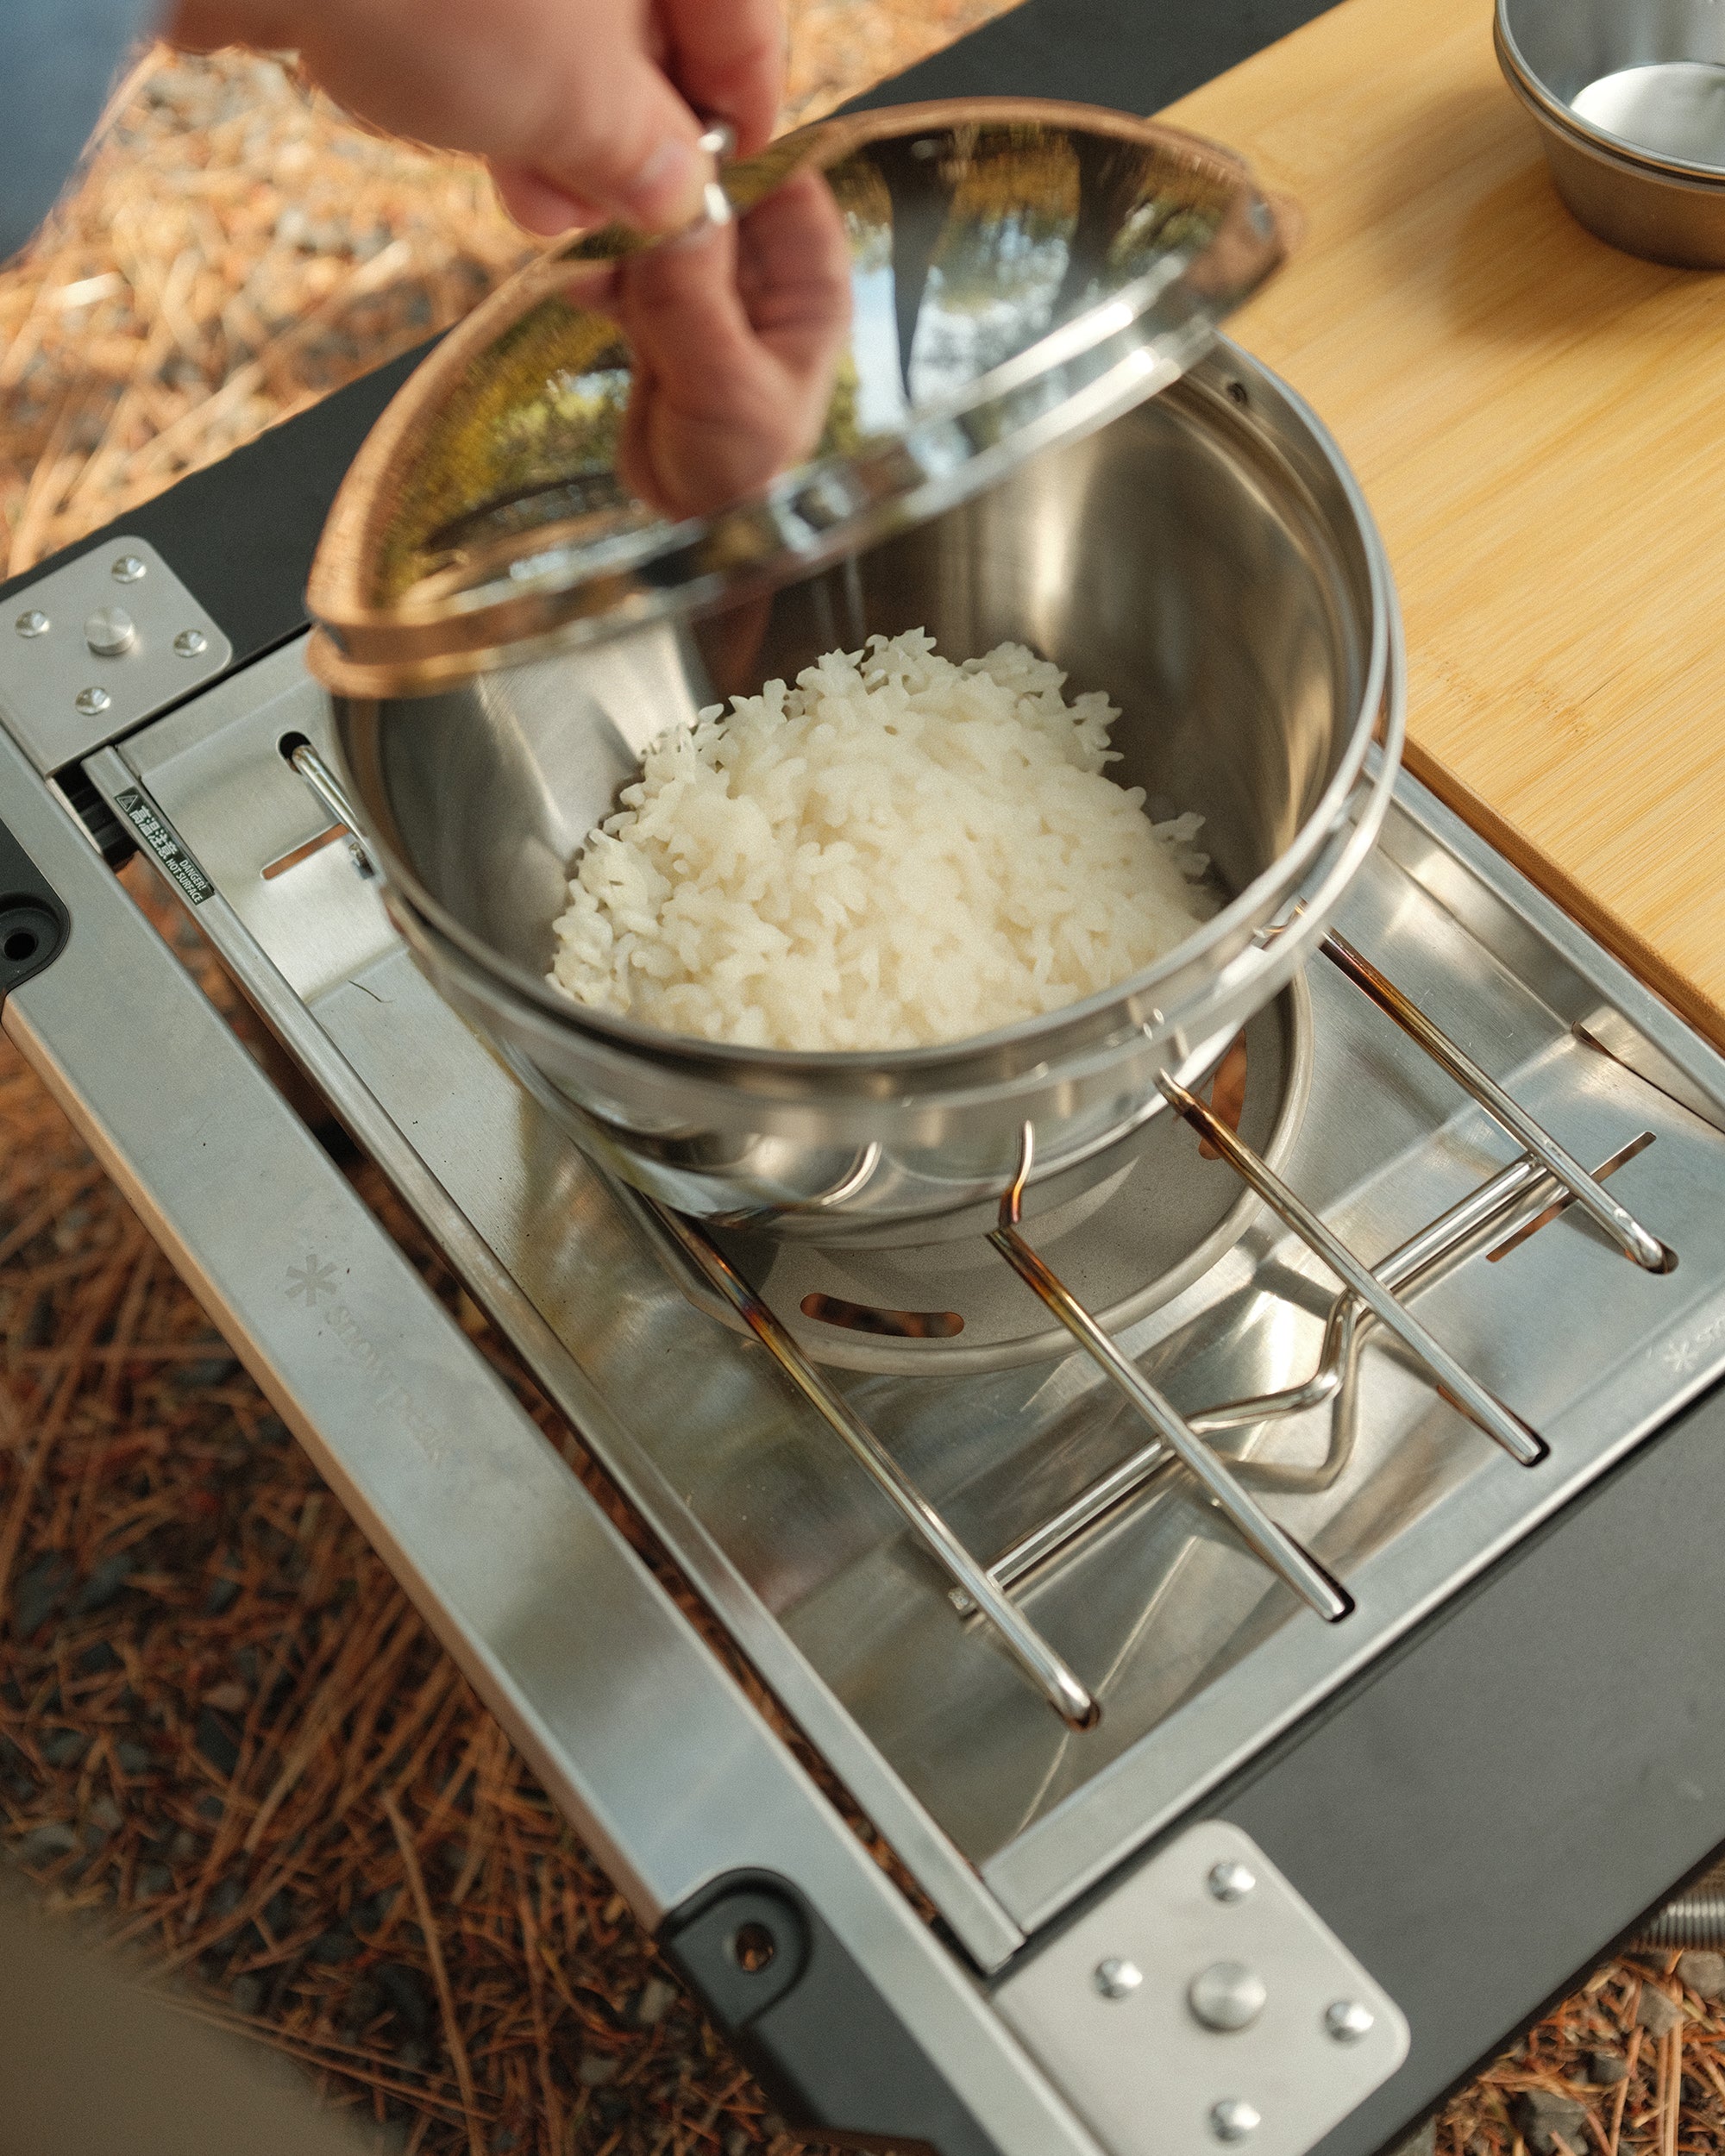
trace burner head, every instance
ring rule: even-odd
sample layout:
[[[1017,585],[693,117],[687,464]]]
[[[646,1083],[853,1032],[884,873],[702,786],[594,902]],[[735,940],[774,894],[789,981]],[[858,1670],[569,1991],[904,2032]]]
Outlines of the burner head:
[[[714,1231],[714,1238],[815,1361],[858,1370],[924,1375],[1005,1368],[1062,1356],[1073,1342],[979,1232],[965,1240],[879,1248]],[[1122,1331],[1172,1299],[1214,1266],[1245,1232],[1259,1206],[1222,1160],[1206,1156],[1193,1132],[1176,1118],[1162,1114],[1111,1150],[1101,1178],[1069,1198],[1033,1186],[1025,1208],[1025,1233],[1111,1332]],[[1312,1002],[1302,975],[1251,1020],[1215,1076],[1212,1100],[1276,1168],[1292,1150],[1309,1093],[1313,1045]]]

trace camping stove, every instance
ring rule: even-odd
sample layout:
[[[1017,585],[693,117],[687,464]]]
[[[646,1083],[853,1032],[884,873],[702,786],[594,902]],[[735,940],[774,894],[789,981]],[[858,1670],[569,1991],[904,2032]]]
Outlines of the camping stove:
[[[34,699],[29,648],[91,612],[123,564],[141,645],[158,655],[191,601],[167,561],[136,534],[104,541],[8,601],[48,621],[0,677],[10,862],[6,1020],[566,1808],[793,2118],[940,2152],[1372,2147],[1429,2107],[1449,2081],[1711,1850],[1721,1769],[1716,1671],[1697,1647],[1646,1709],[1629,1786],[1654,1821],[1625,1860],[1623,1776],[1607,1767],[1584,1802],[1523,1751],[1503,1695],[1572,1665],[1577,1588],[1631,1619],[1689,1549],[1720,1470],[1700,1397],[1725,1367],[1725,1064],[1411,778],[1318,960],[1253,1028],[1209,1102],[1178,1093],[1087,1203],[1040,1221],[1007,1192],[992,1235],[906,1253],[707,1232],[610,1182],[414,969],[346,818],[325,704],[295,640],[236,661],[161,716],[130,706],[124,662],[68,755],[57,673]],[[111,867],[130,845],[143,849],[339,1119],[373,1156],[783,1713],[769,1721],[436,1303],[328,1156],[135,912]],[[1433,1996],[1458,1925],[1479,1952],[1483,1924],[1505,1954],[1484,1999]],[[1598,1834],[1617,1847],[1578,1908],[1530,1857]]]

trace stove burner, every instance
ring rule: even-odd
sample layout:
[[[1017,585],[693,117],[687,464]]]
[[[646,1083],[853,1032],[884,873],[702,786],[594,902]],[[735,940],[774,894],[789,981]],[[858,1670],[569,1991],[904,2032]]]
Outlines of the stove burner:
[[[974,1373],[1051,1360],[1070,1351],[1070,1337],[1001,1265],[985,1238],[909,1246],[832,1245],[737,1231],[712,1232],[712,1239],[778,1313],[801,1349],[817,1363],[882,1374]],[[1026,1194],[1026,1219],[1041,1250],[1057,1254],[1060,1270],[1107,1331],[1120,1332],[1172,1300],[1213,1268],[1239,1239],[1261,1209],[1208,1144],[1195,1145],[1175,1113],[1156,1114],[1118,1147],[1118,1165],[1088,1191],[1039,1212],[1036,1191]],[[1211,1090],[1219,1111],[1275,1169],[1289,1158],[1308,1102],[1313,1061],[1312,1001],[1299,978],[1244,1030],[1244,1052],[1229,1050]],[[732,1308],[718,1310],[737,1331],[746,1328]]]

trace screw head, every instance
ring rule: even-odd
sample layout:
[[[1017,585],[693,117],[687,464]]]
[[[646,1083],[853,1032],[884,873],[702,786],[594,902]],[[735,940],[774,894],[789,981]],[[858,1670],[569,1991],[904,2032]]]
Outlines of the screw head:
[[[135,624],[129,612],[117,605],[97,609],[90,615],[85,625],[86,642],[92,653],[104,656],[119,656],[133,647],[136,640]]]
[[[1245,2098],[1236,2096],[1223,2099],[1213,2105],[1209,2115],[1212,2132],[1217,2139],[1226,2142],[1239,2142],[1249,2137],[1261,2123],[1261,2116],[1256,2107]]]
[[[111,699],[108,691],[98,686],[89,686],[79,692],[74,700],[76,709],[85,716],[94,717],[104,712],[110,706]]]
[[[17,615],[15,621],[15,631],[19,636],[28,639],[35,638],[47,632],[51,625],[48,615],[39,608],[31,608]]]
[[[202,630],[193,628],[181,631],[174,639],[172,647],[176,654],[185,658],[195,658],[203,655],[208,649],[208,639]]]
[[[1257,1883],[1256,1876],[1245,1864],[1236,1859],[1220,1861],[1211,1868],[1206,1879],[1208,1890],[1214,1899],[1225,1903],[1237,1902],[1252,1892]]]
[[[1324,2024],[1327,2034],[1338,2043],[1352,2044],[1361,2040],[1375,2027],[1375,2015],[1362,2002],[1343,1999],[1330,2003],[1325,2013]]]
[[[1143,1984],[1143,1973],[1137,1965],[1129,1960],[1118,1958],[1110,1958],[1100,1963],[1093,1973],[1093,1981],[1097,1990],[1103,1996],[1112,2000],[1120,2000],[1128,1997]]]
[[[110,567],[110,574],[116,582],[130,585],[141,580],[147,574],[147,564],[140,557],[132,554],[126,554],[116,559]]]
[[[1251,2026],[1261,2013],[1268,1997],[1264,1984],[1258,1973],[1239,1961],[1219,1961],[1195,1976],[1187,1990],[1188,2004],[1194,2016],[1202,2026],[1218,2032],[1235,2032]]]

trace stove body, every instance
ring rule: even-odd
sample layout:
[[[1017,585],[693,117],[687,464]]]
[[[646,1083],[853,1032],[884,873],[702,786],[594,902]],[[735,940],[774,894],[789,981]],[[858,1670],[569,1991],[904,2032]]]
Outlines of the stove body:
[[[7,821],[71,932],[10,994],[6,1018],[648,1921],[800,2116],[947,2150],[1212,2147],[1245,2103],[1254,2147],[1290,2151],[1423,2105],[1416,2002],[1286,1860],[1294,1806],[1277,1784],[1366,1714],[1397,1711],[1430,1644],[1484,1618],[1500,1676],[1525,1645],[1487,1614],[1556,1529],[1595,1519],[1584,1495],[1652,1437],[1688,1442],[1683,1413],[1725,1369],[1725,1068],[1631,979],[1411,779],[1338,924],[1454,1037],[1678,1253],[1675,1272],[1646,1274],[1538,1181],[1409,1296],[1421,1319],[1546,1440],[1547,1457],[1522,1467],[1452,1408],[1403,1353],[1371,1341],[1344,1397],[1236,1433],[1229,1456],[1293,1483],[1265,1501],[1346,1590],[1349,1614],[1327,1625],[1264,1570],[1181,1472],[1164,1469],[1025,1578],[1015,1598],[1103,1702],[1100,1726],[1075,1733],[1049,1711],[768,1356],[691,1298],[633,1202],[586,1161],[419,975],[341,828],[284,749],[329,749],[329,711],[294,639],[45,776],[8,740]],[[375,1158],[914,1884],[896,1887],[417,1280],[327,1158],[142,921],[87,834],[135,833],[279,1037]],[[975,1369],[936,1338],[833,1379],[973,1553],[987,1559],[1131,1453],[1142,1434],[1079,1355]],[[1512,1162],[1515,1144],[1334,968],[1308,968],[1309,1094],[1294,1117],[1286,1178],[1371,1263]],[[1298,1385],[1315,1366],[1334,1284],[1300,1241],[1265,1211],[1196,1280],[1124,1332],[1120,1344],[1185,1410]],[[1327,1822],[1358,1852],[1357,1886],[1423,1863],[1417,1826],[1383,1819],[1365,1775]],[[943,1251],[946,1294],[963,1309],[1026,1292],[984,1243]],[[1239,1965],[1288,2012],[1210,2027],[1187,1987]],[[1506,1741],[1481,1701],[1446,1727],[1449,1802],[1477,1784],[1480,1743]],[[47,596],[71,616],[137,544],[125,536],[80,555]],[[1579,1920],[1584,1959],[1671,1883]],[[1106,1209],[1047,1247],[1081,1282]],[[1233,1864],[1254,1878],[1250,1921],[1208,1884]],[[1689,1779],[1698,1835],[1677,1871],[1708,1854],[1704,1784]],[[1357,2046],[1327,2033],[1324,2015],[1353,2007],[1367,2024]],[[1409,1754],[1371,1763],[1412,1804]],[[744,1969],[736,1942],[761,1935],[769,1959]]]
[[[1530,1182],[1408,1291],[1419,1319],[1546,1443],[1531,1467],[1500,1451],[1378,1332],[1340,1396],[1218,1439],[1352,1602],[1327,1624],[1262,1567],[1182,1473],[1164,1467],[1016,1583],[1013,1600],[1101,1699],[1101,1723],[1077,1733],[1056,1718],[782,1372],[681,1279],[638,1206],[592,1167],[418,975],[328,806],[283,749],[331,749],[328,705],[304,669],[298,591],[333,485],[394,373],[340,396],[5,593],[5,617],[50,616],[54,665],[33,674],[29,636],[0,663],[0,987],[7,1029],[45,1076],[570,1816],[794,2118],[879,2146],[978,2156],[1216,2148],[1359,2156],[1396,2137],[1715,1849],[1725,1815],[1725,1682],[1708,1643],[1719,1614],[1713,1514],[1725,1489],[1725,1062],[1411,779],[1338,925],[1678,1255],[1674,1272],[1641,1272],[1547,1182]],[[969,1340],[834,1338],[837,1389],[972,1556],[988,1563],[1132,1454],[1144,1433],[1081,1356],[971,1352],[1046,1318],[984,1243],[948,1247],[933,1274],[737,1246],[768,1300],[933,1303],[969,1313]],[[1515,1162],[1515,1144],[1335,968],[1314,963],[1264,1119],[1286,1106],[1285,1178],[1371,1266]],[[322,1096],[388,1176],[783,1712],[770,1720],[435,1300],[337,1168],[144,922],[112,871],[122,843],[146,849]],[[1302,1243],[1263,1210],[1197,1274],[1125,1326],[1120,1346],[1186,1413],[1300,1385],[1315,1369],[1336,1282]],[[1228,1177],[1176,1126],[1101,1213],[1046,1245],[1076,1286],[1158,1268],[1155,1182]],[[122,563],[141,644],[85,683],[78,636]],[[1039,68],[1052,0],[975,41],[973,87],[1003,88],[1002,56]]]
[[[1679,1254],[1674,1274],[1641,1273],[1574,1209],[1509,1246],[1552,1202],[1540,1183],[1414,1302],[1421,1319],[1552,1448],[1538,1467],[1519,1467],[1436,1395],[1428,1377],[1380,1341],[1366,1349],[1350,1397],[1234,1433],[1231,1453],[1310,1480],[1270,1501],[1355,1603],[1341,1623],[1311,1622],[1182,1476],[1166,1473],[1023,1583],[1018,1598],[1104,1699],[1098,1729],[1066,1730],[950,1599],[870,1483],[757,1348],[695,1305],[625,1194],[593,1167],[422,977],[324,805],[282,753],[299,739],[332,756],[328,705],[294,642],[84,761],[81,771],[120,820],[166,832],[209,887],[193,910],[226,963],[352,1132],[384,1168],[595,1455],[906,1862],[946,1921],[985,1958],[999,1918],[1035,1930],[1563,1504],[1725,1369],[1725,1110],[1655,1046],[1647,999],[1617,995],[1598,952],[1540,908],[1487,849],[1411,780],[1338,923],[1590,1168],[1625,1155],[1611,1189]],[[964,1335],[900,1346],[896,1369],[844,1374],[836,1382],[975,1554],[989,1557],[1129,1454],[1142,1434],[1083,1357],[1059,1353],[1004,1370],[968,1367]],[[1308,968],[1312,1069],[1285,1175],[1373,1263],[1515,1157],[1515,1144],[1330,967]],[[1188,1412],[1299,1384],[1316,1366],[1333,1282],[1297,1239],[1261,1208],[1245,1235],[1182,1293],[1120,1335],[1120,1346]],[[1046,1316],[981,1238],[905,1264],[916,1299],[1020,1302],[1039,1334]],[[795,1277],[856,1295],[850,1255],[795,1249]],[[1107,1211],[1043,1246],[1082,1282]],[[1158,1155],[1133,1170],[1134,1204],[1154,1217],[1168,1173]],[[1229,1183],[1177,1125],[1156,1135],[1195,1175]],[[336,1307],[315,1281],[329,1254],[307,1251],[309,1312]],[[745,1243],[765,1292],[772,1300],[777,1257]]]

